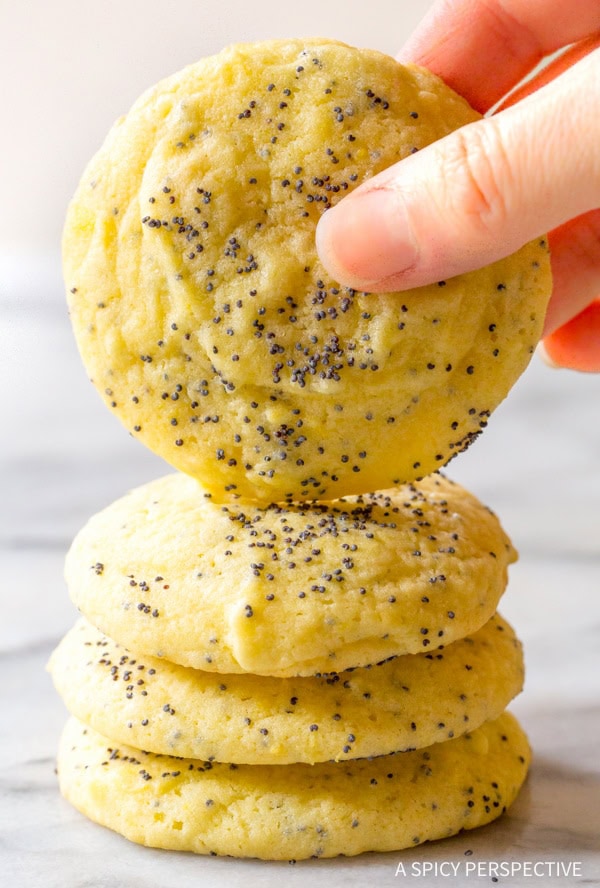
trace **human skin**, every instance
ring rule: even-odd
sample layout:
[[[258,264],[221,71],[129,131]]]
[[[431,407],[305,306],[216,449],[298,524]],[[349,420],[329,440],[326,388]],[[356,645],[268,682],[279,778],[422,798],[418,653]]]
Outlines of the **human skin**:
[[[417,63],[435,72],[483,114],[493,113],[414,154],[371,179],[324,215],[317,230],[317,246],[324,265],[339,282],[374,293],[413,288],[477,268],[510,254],[535,237],[549,231],[554,286],[544,328],[544,351],[553,364],[588,371],[600,371],[600,152],[600,116],[592,109],[600,107],[600,4],[595,0],[581,0],[575,5],[559,0],[438,0],[399,54],[399,61]],[[569,47],[536,77],[503,99],[543,58],[565,47]]]

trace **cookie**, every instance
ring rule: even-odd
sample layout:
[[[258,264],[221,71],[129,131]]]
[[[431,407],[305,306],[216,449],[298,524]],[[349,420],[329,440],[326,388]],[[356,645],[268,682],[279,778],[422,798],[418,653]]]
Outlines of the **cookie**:
[[[177,468],[197,478],[220,500],[239,498],[270,502],[316,500],[386,488],[436,471],[474,439],[527,364],[540,334],[551,287],[547,243],[542,238],[487,268],[408,292],[371,295],[347,289],[328,277],[315,252],[314,232],[321,214],[374,174],[480,116],[434,75],[376,52],[315,39],[237,45],[187,68],[151,88],[116,125],[88,167],[68,211],[64,237],[64,263],[70,312],[83,361],[104,401],[134,436]]]
[[[422,750],[368,760],[311,765],[300,764],[283,766],[214,764],[148,753],[110,741],[72,717],[64,730],[58,757],[60,789],[67,800],[91,819],[139,843],[155,847],[214,854],[284,860],[314,857],[353,856],[364,852],[400,850],[486,824],[500,816],[510,806],[526,776],[530,755],[527,739],[514,717],[507,713],[472,732]]]
[[[401,656],[385,663],[328,676],[287,679],[246,675],[225,676],[194,670],[151,657],[139,658],[110,639],[81,619],[54,651],[49,666],[57,689],[70,712],[107,737],[153,752],[221,762],[264,764],[310,763],[375,756],[424,747],[459,735],[500,714],[523,686],[523,661],[521,647],[509,625],[497,615],[476,633],[434,653]]]
[[[287,676],[331,672],[372,664],[391,656],[433,650],[476,631],[491,617],[507,582],[507,567],[516,554],[495,516],[464,489],[438,474],[393,490],[326,503],[265,507],[215,504],[194,479],[177,473],[143,485],[93,517],[75,539],[66,560],[66,578],[73,601],[90,622],[128,649],[207,671]]]

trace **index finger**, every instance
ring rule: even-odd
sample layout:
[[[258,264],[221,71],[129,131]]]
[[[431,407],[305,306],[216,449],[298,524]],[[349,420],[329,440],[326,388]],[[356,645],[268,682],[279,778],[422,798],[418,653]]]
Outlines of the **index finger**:
[[[562,0],[437,0],[397,57],[400,61],[416,63],[433,71],[482,113],[486,112],[535,67],[543,57],[565,46],[600,32],[600,5],[597,0],[580,0],[576,3],[566,3]]]

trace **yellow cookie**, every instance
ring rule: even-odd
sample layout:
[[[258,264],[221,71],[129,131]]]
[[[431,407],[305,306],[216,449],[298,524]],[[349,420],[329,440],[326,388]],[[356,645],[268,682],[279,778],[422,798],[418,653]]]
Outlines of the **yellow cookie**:
[[[64,797],[89,818],[118,832],[133,841],[150,846],[203,853],[270,859],[351,856],[367,851],[399,850],[486,824],[500,816],[513,801],[526,776],[531,753],[524,733],[512,715],[506,713],[469,734],[421,750],[367,760],[311,765],[300,764],[283,766],[214,764],[153,754],[110,741],[72,717],[64,731],[58,757],[60,787]]]
[[[476,631],[492,616],[507,582],[507,567],[516,554],[495,516],[464,489],[439,475],[388,491],[328,503],[265,507],[215,504],[192,477],[175,473],[140,487],[93,517],[77,536],[66,559],[66,579],[75,605],[94,625],[132,651],[208,671],[286,676],[331,672],[374,663],[394,655],[434,650]]]
[[[408,292],[370,295],[347,289],[328,277],[316,256],[314,230],[321,214],[362,182],[398,160],[479,117],[467,104],[432,74],[378,53],[314,38],[239,45],[189,67],[150,89],[114,127],[87,169],[69,209],[64,236],[64,265],[72,320],[83,360],[103,399],[132,434],[174,466],[198,478],[220,500],[239,497],[267,502],[328,498],[389,487],[436,470],[474,439],[528,362],[539,337],[551,286],[546,242],[542,239],[485,269]]]
[[[419,748],[457,736],[500,714],[523,686],[523,661],[521,647],[510,626],[497,615],[476,633],[434,653],[400,656],[377,666],[355,669],[328,677],[282,678],[207,673],[129,652],[82,620],[70,631],[53,654],[49,666],[55,685],[70,712],[107,737],[153,752],[215,761],[254,764],[281,764],[362,758]]]

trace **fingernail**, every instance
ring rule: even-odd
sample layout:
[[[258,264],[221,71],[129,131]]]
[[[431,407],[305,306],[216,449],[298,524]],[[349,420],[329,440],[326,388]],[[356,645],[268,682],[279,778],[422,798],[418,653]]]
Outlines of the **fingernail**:
[[[560,365],[555,362],[551,357],[544,343],[544,341],[540,341],[537,346],[536,351],[538,356],[547,367],[554,369],[560,369]]]
[[[403,199],[395,189],[373,188],[350,196],[324,214],[317,228],[317,247],[321,260],[334,279],[358,289],[365,289],[390,277],[406,271],[417,263],[419,252]]]
[[[549,335],[545,337],[539,347],[541,357],[551,366],[589,373],[600,373],[600,297],[590,303],[578,314]]]

